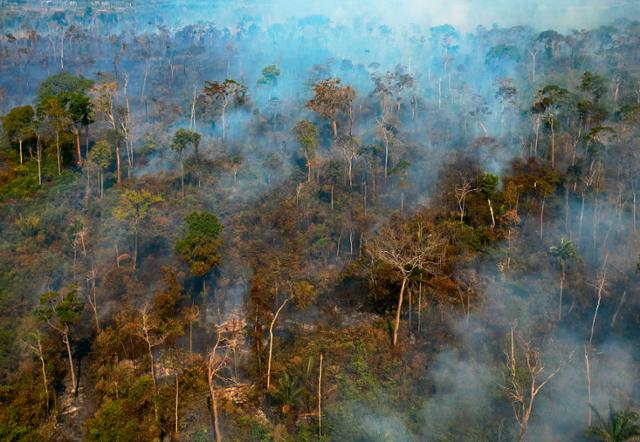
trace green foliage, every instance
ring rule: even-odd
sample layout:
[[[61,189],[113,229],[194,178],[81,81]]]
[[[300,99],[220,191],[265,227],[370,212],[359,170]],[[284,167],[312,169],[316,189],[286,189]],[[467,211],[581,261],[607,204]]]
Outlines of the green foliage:
[[[215,215],[208,212],[192,212],[185,220],[187,227],[185,234],[176,244],[176,250],[189,266],[192,273],[197,276],[203,276],[210,272],[212,268],[219,264],[221,257],[219,254],[219,250],[222,245],[222,239],[220,235],[223,228]]]
[[[174,134],[171,146],[172,149],[181,156],[184,150],[191,145],[196,151],[201,139],[201,135],[198,133],[187,129],[179,128]]]
[[[578,251],[577,247],[574,242],[571,241],[564,238],[562,238],[557,246],[550,247],[549,251],[550,255],[554,258],[561,268],[564,268],[569,261],[575,260],[578,256]]]
[[[605,420],[595,407],[591,406],[597,420],[597,425],[588,428],[587,432],[602,442],[630,442],[640,439],[640,425],[637,423],[640,418],[638,413],[628,408],[621,410],[615,410],[610,403],[609,408],[608,420]]]
[[[277,65],[269,65],[262,69],[262,76],[258,79],[257,84],[266,86],[275,87],[277,86],[279,76],[281,72]]]
[[[135,190],[126,190],[121,196],[119,203],[113,211],[114,217],[119,220],[127,223],[136,228],[147,218],[153,205],[162,201],[161,197],[153,194],[146,190],[137,191]]]
[[[88,434],[88,439],[94,441],[111,441],[115,440],[128,441],[138,441],[142,442],[156,439],[159,434],[159,430],[153,419],[153,382],[149,376],[144,375],[137,378],[125,378],[118,388],[120,399],[109,399],[102,405],[93,418],[87,422]]]
[[[40,298],[39,305],[36,310],[36,317],[43,322],[46,322],[59,329],[64,329],[76,322],[84,308],[84,302],[77,297],[77,286],[71,286],[67,292],[58,292],[52,291],[43,293]]]
[[[38,89],[37,96],[39,102],[43,102],[50,97],[66,94],[84,94],[93,85],[93,81],[85,78],[75,76],[67,72],[62,72],[52,76],[43,81]]]
[[[113,150],[111,145],[107,141],[101,140],[96,142],[91,151],[90,155],[90,159],[102,170],[106,170],[111,164],[113,160]]]
[[[482,177],[481,186],[481,191],[485,194],[487,198],[491,198],[495,195],[499,181],[499,177],[490,173],[484,173]]]
[[[486,55],[485,60],[486,63],[492,65],[499,63],[504,60],[510,60],[516,62],[520,60],[520,54],[517,47],[510,45],[499,45],[491,48]]]
[[[607,86],[605,78],[599,75],[587,71],[582,75],[580,84],[579,88],[583,91],[591,94],[593,98],[594,102],[598,102],[601,98],[607,91]]]
[[[34,109],[30,106],[19,106],[10,110],[2,119],[3,132],[10,142],[13,143],[19,140],[24,140],[33,136],[34,124],[34,118],[35,114]]]
[[[305,157],[310,158],[314,156],[318,141],[318,129],[310,120],[299,120],[295,125],[293,131],[296,136],[298,142],[305,152]]]

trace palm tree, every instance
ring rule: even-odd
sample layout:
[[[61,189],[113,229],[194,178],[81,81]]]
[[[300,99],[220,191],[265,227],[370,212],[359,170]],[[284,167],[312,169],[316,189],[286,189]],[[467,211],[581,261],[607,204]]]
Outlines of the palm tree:
[[[556,263],[560,266],[561,272],[560,279],[559,302],[559,320],[562,320],[562,310],[563,292],[565,276],[566,276],[565,270],[567,263],[577,258],[578,254],[576,245],[572,241],[562,238],[557,246],[552,246],[549,250],[550,255],[555,259]]]
[[[598,421],[598,425],[589,427],[587,432],[604,442],[625,442],[640,441],[640,425],[636,424],[640,416],[638,413],[628,408],[621,410],[614,410],[610,403],[608,421],[605,421],[598,411],[592,406],[591,406]]]

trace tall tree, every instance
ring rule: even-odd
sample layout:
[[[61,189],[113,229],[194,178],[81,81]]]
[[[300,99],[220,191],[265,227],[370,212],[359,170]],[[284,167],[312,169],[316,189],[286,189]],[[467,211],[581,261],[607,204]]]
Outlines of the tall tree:
[[[25,140],[31,139],[34,135],[34,118],[35,114],[34,109],[30,106],[22,106],[11,109],[2,119],[3,132],[11,144],[18,142],[20,164],[23,164],[23,144]]]
[[[51,291],[44,293],[40,296],[39,306],[36,309],[36,315],[38,319],[47,324],[50,328],[59,333],[66,348],[67,352],[72,388],[72,393],[76,395],[77,389],[77,384],[72,351],[71,347],[70,328],[78,319],[84,307],[83,302],[77,297],[77,288],[72,286],[67,290],[60,292]]]
[[[496,193],[499,181],[499,177],[490,173],[486,173],[482,176],[481,189],[482,193],[485,195],[489,209],[491,217],[492,223],[491,227],[495,228],[496,223],[495,219],[495,215],[493,206],[492,201]]]
[[[116,181],[119,185],[122,179],[121,166],[120,144],[119,127],[115,106],[115,101],[118,90],[118,82],[103,82],[93,86],[91,90],[92,103],[95,111],[100,114],[107,123],[112,131],[114,140],[116,160]]]
[[[435,232],[428,232],[422,225],[417,229],[411,227],[406,224],[386,225],[367,245],[367,251],[372,258],[394,269],[401,281],[401,286],[397,304],[395,322],[393,332],[393,347],[397,345],[401,314],[405,291],[410,277],[419,273],[435,274],[439,266],[439,259],[444,246],[444,240]]]
[[[352,104],[356,96],[355,90],[349,86],[342,86],[340,78],[330,78],[316,82],[313,87],[314,97],[307,102],[307,107],[318,113],[324,118],[331,120],[333,137],[338,138],[337,117],[339,112],[347,113],[351,117],[352,108]]]
[[[570,94],[568,90],[556,85],[547,85],[539,91],[533,106],[533,112],[541,115],[543,120],[550,131],[551,145],[550,157],[552,170],[555,168],[556,154],[556,132],[559,120],[559,115],[566,107],[570,98]]]
[[[99,177],[99,191],[101,199],[104,195],[104,172],[112,165],[113,155],[112,146],[106,140],[101,140],[96,142],[90,154],[90,159],[97,166]]]
[[[317,153],[318,139],[318,130],[314,124],[307,120],[300,120],[295,125],[293,130],[298,142],[301,147],[303,155],[307,164],[307,181],[311,183],[312,175],[312,166]]]
[[[55,135],[55,140],[57,164],[57,172],[60,176],[62,168],[62,155],[61,134],[70,128],[72,121],[63,101],[59,97],[51,96],[45,99],[40,105],[39,111],[40,109],[41,116],[44,120],[52,129]]]
[[[563,291],[567,264],[576,259],[578,255],[578,251],[576,246],[572,241],[562,238],[557,246],[552,246],[549,250],[550,255],[553,257],[559,266],[561,271],[560,277],[559,300],[558,320],[562,320],[562,313]]]
[[[122,193],[119,203],[115,208],[113,212],[116,219],[123,221],[128,224],[133,232],[133,249],[132,266],[135,270],[137,267],[139,247],[139,235],[141,226],[145,223],[151,213],[152,206],[157,203],[162,201],[161,197],[153,194],[145,190],[138,191],[134,190],[129,190]]]
[[[201,138],[200,134],[191,130],[181,128],[176,131],[173,137],[171,147],[178,155],[180,163],[181,179],[181,188],[183,199],[185,195],[184,180],[184,151],[190,146],[194,147],[194,150],[196,150]]]
[[[212,104],[219,103],[221,115],[222,135],[222,139],[224,140],[226,136],[226,113],[227,109],[230,104],[242,104],[246,98],[247,87],[243,85],[235,80],[231,79],[226,79],[222,82],[216,81],[205,81],[204,94]]]
[[[189,266],[192,274],[202,278],[203,282],[203,296],[206,292],[205,285],[206,275],[216,266],[220,263],[221,257],[219,250],[223,243],[221,235],[223,227],[214,214],[207,212],[194,212],[185,218],[186,227],[186,231],[182,237],[176,243],[176,250]]]

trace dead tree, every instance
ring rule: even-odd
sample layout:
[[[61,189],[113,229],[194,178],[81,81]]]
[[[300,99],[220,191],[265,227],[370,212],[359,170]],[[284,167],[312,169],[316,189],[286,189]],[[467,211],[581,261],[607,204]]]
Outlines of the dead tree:
[[[215,344],[209,354],[207,361],[207,376],[209,391],[211,402],[211,411],[214,422],[214,442],[221,442],[222,438],[219,423],[218,407],[215,380],[221,378],[221,371],[228,365],[228,347],[224,342],[219,329],[217,331],[217,339]]]
[[[270,387],[271,369],[272,362],[273,342],[274,337],[273,334],[273,329],[278,316],[289,300],[289,298],[286,298],[279,308],[276,311],[270,324],[269,331],[269,347],[268,358],[267,379],[267,383],[266,385],[268,391]]]
[[[594,286],[596,290],[596,299],[597,299],[591,326],[589,342],[589,346],[591,346],[594,335],[598,312],[600,307],[605,286],[606,282],[606,268],[608,257],[606,254],[604,261],[602,269],[597,278]]]
[[[430,274],[435,274],[439,266],[439,260],[444,244],[443,239],[434,232],[424,234],[422,225],[416,235],[416,230],[402,223],[399,227],[389,225],[380,230],[377,236],[373,238],[367,246],[367,250],[373,259],[393,268],[401,279],[401,287],[399,295],[393,334],[393,346],[397,346],[398,333],[405,290],[410,277],[413,273],[418,272]]]
[[[534,347],[530,341],[526,340],[520,335],[516,335],[515,329],[511,328],[510,335],[509,348],[506,352],[507,379],[504,388],[511,402],[515,419],[519,426],[518,441],[523,441],[532,415],[535,399],[546,385],[561,371],[563,365],[558,365],[553,371],[546,373],[540,350]]]
[[[455,190],[454,188],[456,199],[458,203],[460,215],[460,222],[463,222],[465,213],[465,207],[466,197],[471,193],[479,189],[472,187],[472,181],[462,175],[460,185],[456,185]]]
[[[43,378],[43,387],[45,395],[46,409],[48,413],[49,411],[50,397],[49,393],[48,384],[48,380],[46,366],[44,355],[44,351],[42,343],[42,337],[39,331],[35,331],[28,334],[23,341],[24,345],[28,349],[37,356],[40,361],[41,365],[41,369]]]

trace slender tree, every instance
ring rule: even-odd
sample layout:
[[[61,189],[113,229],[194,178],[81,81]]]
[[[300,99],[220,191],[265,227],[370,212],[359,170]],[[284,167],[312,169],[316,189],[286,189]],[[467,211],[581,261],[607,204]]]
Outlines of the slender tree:
[[[71,345],[70,328],[76,323],[84,307],[83,302],[77,297],[77,289],[74,285],[67,290],[60,292],[51,291],[41,294],[39,305],[36,309],[36,316],[43,322],[47,324],[50,328],[59,333],[66,348],[67,352],[71,381],[72,393],[75,395],[77,391],[77,384]]]

